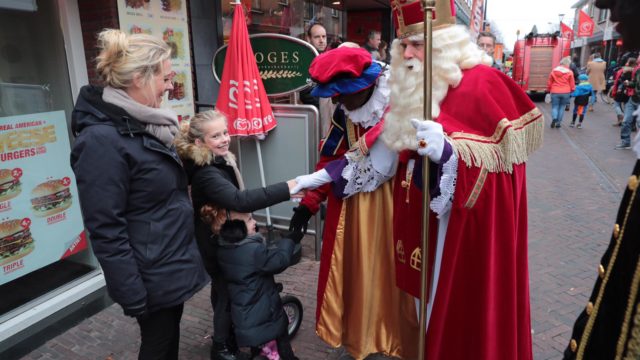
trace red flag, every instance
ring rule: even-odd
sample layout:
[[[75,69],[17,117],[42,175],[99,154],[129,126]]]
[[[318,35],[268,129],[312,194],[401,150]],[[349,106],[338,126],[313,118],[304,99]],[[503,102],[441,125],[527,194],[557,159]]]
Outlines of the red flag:
[[[261,79],[250,42],[244,12],[241,6],[235,5],[232,28],[224,65],[219,94],[216,104],[216,109],[222,112],[229,118],[229,134],[242,136],[257,135],[264,135],[277,125]]]
[[[572,28],[561,22],[561,27],[562,37],[571,41],[572,39],[573,41],[574,32]]]
[[[590,37],[593,35],[595,24],[593,20],[587,13],[580,9],[579,14],[578,32],[577,37]]]

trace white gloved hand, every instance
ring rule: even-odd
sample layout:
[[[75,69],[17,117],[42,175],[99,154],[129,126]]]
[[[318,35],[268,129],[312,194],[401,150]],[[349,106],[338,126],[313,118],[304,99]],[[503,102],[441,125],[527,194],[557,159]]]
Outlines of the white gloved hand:
[[[299,192],[304,189],[314,189],[332,181],[332,179],[328,173],[325,169],[321,169],[311,174],[298,176],[295,179],[297,184],[290,190],[290,194],[295,194]]]
[[[418,146],[417,152],[422,156],[428,156],[434,163],[439,163],[444,150],[444,134],[442,125],[434,121],[424,121],[416,119],[410,119],[412,124],[417,131],[416,133],[418,144],[425,141],[427,145],[423,147]]]

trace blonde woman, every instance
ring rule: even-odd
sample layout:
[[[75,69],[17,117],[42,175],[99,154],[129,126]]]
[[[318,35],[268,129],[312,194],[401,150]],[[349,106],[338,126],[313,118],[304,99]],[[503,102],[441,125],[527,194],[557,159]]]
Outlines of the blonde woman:
[[[173,111],[160,108],[164,92],[172,89],[172,72],[170,60],[170,48],[160,39],[147,35],[128,35],[118,30],[105,30],[99,34],[100,53],[97,59],[97,69],[106,87],[86,86],[82,88],[74,110],[72,128],[77,137],[72,149],[71,164],[76,175],[85,224],[89,232],[93,250],[102,267],[110,297],[123,308],[125,314],[137,318],[141,331],[140,359],[178,359],[179,327],[184,303],[208,282],[194,238],[193,211],[189,199],[187,177],[173,145],[174,136],[178,131],[177,115]]]
[[[245,189],[241,175],[236,165],[234,154],[229,151],[230,139],[227,127],[227,118],[219,111],[206,111],[195,115],[189,124],[185,124],[176,140],[177,148],[189,175],[193,205],[196,215],[195,219],[196,239],[207,270],[212,279],[211,300],[214,311],[213,324],[214,329],[211,359],[230,360],[237,359],[236,353],[237,349],[232,333],[229,294],[226,282],[220,271],[216,257],[218,246],[217,234],[213,233],[210,225],[203,221],[203,217],[216,218],[215,214],[201,214],[202,210],[210,205],[219,212],[233,211],[245,213],[249,213],[290,199],[290,192],[297,184],[295,180],[277,183],[263,188]]]

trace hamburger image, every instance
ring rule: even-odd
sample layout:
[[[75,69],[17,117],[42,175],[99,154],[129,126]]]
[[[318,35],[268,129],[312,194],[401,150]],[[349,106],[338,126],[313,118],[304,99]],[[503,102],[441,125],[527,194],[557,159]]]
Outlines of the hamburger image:
[[[71,206],[72,200],[70,190],[68,187],[64,186],[61,180],[50,180],[37,185],[31,192],[31,199],[32,209],[36,216],[41,217],[49,216],[63,211]]]
[[[0,266],[4,265],[19,259],[27,255],[32,252],[35,246],[29,227],[22,227],[23,221],[15,219],[0,223]]]
[[[11,169],[0,169],[0,202],[6,201],[11,199],[17,196],[21,193],[21,184],[19,178],[14,178]]]

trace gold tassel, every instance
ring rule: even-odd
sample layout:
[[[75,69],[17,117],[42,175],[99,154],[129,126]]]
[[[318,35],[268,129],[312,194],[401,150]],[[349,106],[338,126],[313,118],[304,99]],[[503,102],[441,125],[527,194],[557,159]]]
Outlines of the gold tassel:
[[[504,119],[499,122],[494,133],[491,137],[484,137],[460,132],[451,134],[450,139],[458,157],[469,167],[483,167],[491,173],[502,172],[512,173],[514,165],[521,164],[527,161],[529,155],[543,144],[544,119],[537,108],[513,121]]]

